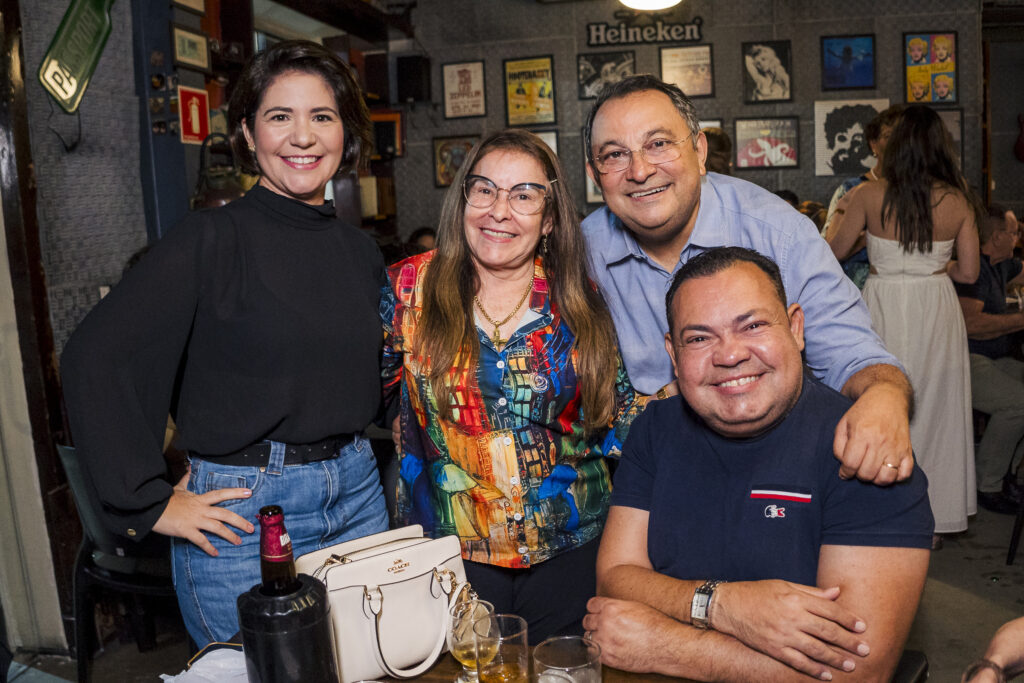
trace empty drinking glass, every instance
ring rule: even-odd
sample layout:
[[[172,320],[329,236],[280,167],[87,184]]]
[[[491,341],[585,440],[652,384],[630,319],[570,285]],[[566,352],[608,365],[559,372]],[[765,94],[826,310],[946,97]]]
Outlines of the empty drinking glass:
[[[538,683],[601,683],[602,673],[600,659],[600,647],[589,639],[579,636],[560,636],[550,638],[544,641],[535,648],[533,657],[534,665],[534,680]]]

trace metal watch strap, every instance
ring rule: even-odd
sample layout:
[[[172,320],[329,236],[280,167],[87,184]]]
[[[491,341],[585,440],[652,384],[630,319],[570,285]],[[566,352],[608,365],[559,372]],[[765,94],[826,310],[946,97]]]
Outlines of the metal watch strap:
[[[726,581],[720,580],[708,580],[696,589],[691,604],[690,620],[692,626],[701,629],[708,629],[710,626],[710,607],[716,586]]]

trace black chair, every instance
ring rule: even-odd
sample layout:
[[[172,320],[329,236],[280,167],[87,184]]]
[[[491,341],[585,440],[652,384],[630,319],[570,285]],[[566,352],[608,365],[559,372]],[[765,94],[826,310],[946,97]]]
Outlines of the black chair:
[[[101,587],[132,596],[126,606],[132,631],[139,651],[144,652],[155,646],[156,637],[152,614],[145,610],[143,597],[175,597],[171,573],[169,540],[154,535],[150,544],[137,544],[115,536],[102,525],[99,515],[100,504],[73,447],[57,445],[58,451],[67,476],[83,528],[83,537],[74,566],[74,600],[75,646],[79,683],[86,683],[89,679],[89,664],[93,650],[95,630],[94,607],[94,588]]]
[[[891,679],[891,683],[924,683],[928,678],[928,661],[926,656],[923,652],[914,650],[904,650],[897,667]]]

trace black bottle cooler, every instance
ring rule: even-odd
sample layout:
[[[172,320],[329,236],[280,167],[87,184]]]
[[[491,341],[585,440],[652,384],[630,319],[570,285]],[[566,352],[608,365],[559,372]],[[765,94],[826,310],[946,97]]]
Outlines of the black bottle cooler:
[[[258,584],[238,597],[237,606],[249,683],[335,683],[339,680],[334,655],[326,587],[319,580],[304,574],[298,574],[302,586],[292,593],[281,596],[269,596],[262,593]]]

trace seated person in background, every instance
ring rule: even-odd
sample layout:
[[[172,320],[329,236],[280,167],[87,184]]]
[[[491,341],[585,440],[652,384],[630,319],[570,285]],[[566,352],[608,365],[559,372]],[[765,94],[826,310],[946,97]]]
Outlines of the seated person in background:
[[[409,254],[422,253],[434,249],[436,245],[436,231],[433,227],[427,226],[422,226],[413,231],[408,238],[406,243],[415,249]]]
[[[1015,472],[1014,463],[1019,463],[1024,446],[1021,442],[1024,435],[1024,363],[1012,357],[1013,345],[1011,334],[1024,329],[1024,311],[1007,311],[1008,286],[1024,283],[1024,265],[1012,254],[1020,234],[1016,215],[1003,207],[992,206],[979,227],[981,246],[981,267],[978,279],[972,286],[954,282],[964,318],[968,339],[973,408],[990,416],[975,457],[978,504],[991,511],[1015,515],[1019,505],[1021,491],[1014,475],[1004,476],[1007,472]]]
[[[963,683],[1002,683],[1024,672],[1024,616],[1006,623],[1000,627],[989,644],[983,659],[971,663],[964,672]]]
[[[732,153],[733,147],[729,134],[720,127],[710,127],[702,129],[707,141],[707,155],[705,166],[707,171],[727,175],[732,175],[733,160]]]
[[[824,205],[819,202],[811,200],[805,200],[799,203],[797,208],[800,213],[808,217],[815,225],[819,232],[823,230],[825,223],[827,213]]]
[[[799,204],[799,199],[796,193],[787,189],[775,190],[774,194],[788,203],[794,208],[798,208]]]
[[[584,626],[602,649],[602,661],[616,668],[706,680],[749,681],[831,680],[837,671],[847,680],[888,680],[898,661],[926,579],[933,523],[924,475],[916,466],[909,480],[885,489],[857,480],[841,480],[831,447],[835,426],[851,402],[804,372],[801,357],[804,318],[799,303],[788,306],[777,265],[753,250],[731,247],[709,250],[678,270],[667,296],[670,332],[665,339],[682,395],[654,403],[634,422],[619,465],[597,564],[598,596],[590,601]]]

